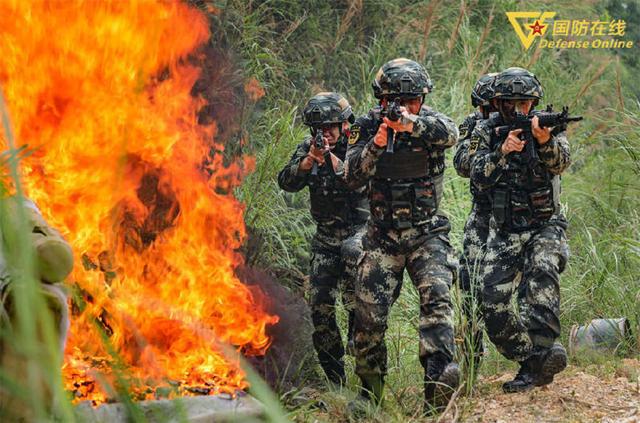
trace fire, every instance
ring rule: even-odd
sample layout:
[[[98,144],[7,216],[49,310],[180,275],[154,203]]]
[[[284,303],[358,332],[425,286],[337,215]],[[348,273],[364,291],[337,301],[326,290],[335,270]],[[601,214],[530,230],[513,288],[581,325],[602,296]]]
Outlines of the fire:
[[[139,2],[105,1],[28,2],[0,0],[0,79],[19,144],[27,144],[31,153],[21,164],[28,195],[40,206],[46,219],[73,244],[76,264],[71,280],[74,292],[73,315],[63,371],[66,387],[80,399],[106,400],[98,382],[114,380],[109,370],[113,361],[103,339],[113,346],[130,373],[135,390],[143,396],[152,387],[170,383],[186,387],[200,387],[212,393],[231,392],[248,386],[237,360],[222,352],[222,343],[246,355],[263,354],[270,344],[265,328],[278,320],[266,312],[260,301],[260,292],[252,292],[235,277],[234,270],[243,260],[236,252],[245,235],[242,206],[231,194],[253,162],[249,158],[223,165],[223,145],[215,141],[217,125],[198,126],[196,114],[205,101],[189,94],[200,73],[192,54],[209,38],[208,19],[198,10],[178,1]]]

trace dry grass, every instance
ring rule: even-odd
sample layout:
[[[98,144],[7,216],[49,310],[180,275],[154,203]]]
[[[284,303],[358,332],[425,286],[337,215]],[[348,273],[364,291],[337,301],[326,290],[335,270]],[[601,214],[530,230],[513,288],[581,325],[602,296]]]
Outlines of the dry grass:
[[[422,31],[422,35],[418,57],[419,62],[424,62],[426,57],[430,35],[432,29],[432,25],[435,12],[439,7],[441,3],[441,0],[434,0],[428,6]]]
[[[461,0],[460,8],[457,20],[451,33],[449,39],[447,46],[447,50],[449,54],[450,54],[458,38],[460,26],[466,13],[466,0]]]
[[[472,73],[471,70],[474,65],[480,56],[481,51],[484,44],[491,30],[492,23],[494,18],[495,4],[493,4],[486,23],[479,41],[472,59],[468,65],[468,74]]]
[[[608,59],[604,60],[600,66],[592,76],[580,89],[575,99],[572,101],[571,106],[572,107],[584,96],[587,91],[595,82],[597,80],[603,75],[606,69],[612,61],[612,59]],[[588,69],[585,75],[589,73]]]
[[[354,18],[362,12],[363,6],[363,0],[349,0],[349,5],[347,9],[341,18],[336,33],[335,41],[334,41],[332,50],[335,50],[340,44],[345,34],[351,27],[352,22]]]

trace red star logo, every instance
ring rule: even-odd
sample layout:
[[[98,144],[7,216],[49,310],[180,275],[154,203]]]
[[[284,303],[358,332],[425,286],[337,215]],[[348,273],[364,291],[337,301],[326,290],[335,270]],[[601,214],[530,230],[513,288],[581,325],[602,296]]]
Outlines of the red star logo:
[[[534,24],[529,26],[533,31],[532,30],[532,35],[538,34],[542,36],[542,29],[546,27],[546,25],[541,25],[537,19]]]

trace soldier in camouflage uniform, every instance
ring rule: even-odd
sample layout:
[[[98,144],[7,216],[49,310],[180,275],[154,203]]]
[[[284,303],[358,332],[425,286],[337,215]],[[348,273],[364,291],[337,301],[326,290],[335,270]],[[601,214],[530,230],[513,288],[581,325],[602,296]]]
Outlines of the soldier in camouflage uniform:
[[[46,223],[37,207],[32,201],[15,196],[3,199],[0,209],[0,334],[0,364],[2,373],[11,380],[21,381],[26,379],[26,355],[15,345],[13,332],[18,326],[14,294],[18,283],[12,280],[20,270],[15,267],[15,247],[18,243],[15,238],[25,236],[15,230],[21,227],[18,220],[21,214],[25,216],[30,245],[33,251],[34,269],[33,276],[40,281],[40,292],[53,320],[53,328],[57,337],[59,358],[62,358],[69,326],[69,322],[66,291],[61,284],[73,268],[73,256],[70,245],[63,239],[59,232],[52,228]],[[30,421],[35,418],[31,413],[32,407],[27,398],[20,398],[7,389],[0,389],[0,415],[8,415],[21,416],[20,421]],[[30,382],[41,383],[41,387],[49,388],[51,381],[30,380]],[[52,406],[52,397],[45,397],[46,407]],[[49,396],[51,391],[46,391]]]
[[[15,244],[16,228],[20,227],[18,221],[22,208],[27,220],[27,227],[29,231],[31,244],[34,251],[34,261],[35,269],[34,276],[42,282],[41,290],[57,323],[55,328],[59,331],[60,351],[63,350],[69,325],[66,294],[61,283],[73,269],[73,256],[70,245],[63,239],[59,232],[49,226],[45,221],[36,205],[32,201],[15,196],[4,199],[5,203],[0,215],[0,297],[2,304],[0,308],[0,325],[6,329],[13,324],[13,310],[12,285],[10,268],[5,252]],[[6,340],[0,341],[0,354],[5,351]]]
[[[570,155],[565,126],[553,128],[540,128],[537,116],[532,119],[531,139],[520,140],[521,129],[511,131],[505,139],[499,139],[495,127],[507,124],[516,117],[516,113],[528,114],[544,93],[536,76],[521,68],[509,68],[496,76],[493,87],[492,105],[500,112],[496,116],[477,124],[470,141],[469,154],[473,154],[471,176],[473,183],[491,197],[492,215],[484,262],[482,309],[488,335],[497,348],[506,358],[519,362],[520,368],[514,380],[504,383],[504,392],[520,392],[551,383],[554,376],[566,367],[567,356],[563,347],[554,341],[560,336],[559,307],[560,303],[559,276],[564,269],[568,258],[568,251],[565,233],[567,222],[559,208],[560,174],[570,165]],[[515,284],[517,287],[518,312],[510,305]]]
[[[454,352],[452,310],[450,290],[458,264],[448,239],[450,228],[448,218],[436,212],[442,196],[445,150],[456,143],[458,132],[454,122],[446,116],[424,105],[424,98],[433,88],[430,78],[422,65],[402,57],[386,63],[379,71],[373,83],[374,94],[381,104],[358,119],[352,127],[347,156],[347,182],[353,187],[369,186],[371,215],[363,244],[364,251],[359,267],[360,276],[356,285],[356,316],[355,327],[356,371],[362,382],[362,395],[376,403],[381,400],[387,366],[387,352],[384,339],[389,311],[399,294],[406,268],[420,296],[420,360],[425,370],[425,400],[428,407],[439,405],[451,394],[450,389],[435,389],[442,386],[455,387],[458,383],[458,367],[452,361]],[[388,152],[388,129],[392,129],[394,152]],[[388,119],[394,108],[402,116],[396,122]]]
[[[489,230],[489,221],[491,214],[490,201],[486,193],[481,192],[474,184],[470,183],[470,190],[472,197],[472,208],[464,228],[463,243],[463,253],[460,258],[458,281],[463,296],[462,301],[463,314],[467,323],[465,327],[470,331],[470,336],[466,337],[462,346],[464,353],[466,370],[475,373],[477,370],[484,351],[483,343],[482,328],[479,318],[479,306],[481,293],[480,280],[481,263]],[[460,177],[470,178],[471,157],[469,153],[470,137],[477,122],[489,118],[490,112],[495,112],[490,103],[490,98],[492,94],[492,84],[496,73],[490,73],[479,78],[474,87],[471,94],[472,105],[479,109],[467,116],[459,128],[459,137],[456,152],[454,158],[454,166]]]
[[[349,190],[344,180],[344,160],[346,155],[349,124],[354,118],[350,105],[345,98],[336,93],[322,92],[311,98],[303,111],[303,122],[310,127],[312,137],[305,139],[297,148],[290,161],[278,175],[279,186],[285,191],[296,192],[309,187],[312,217],[317,222],[317,230],[311,242],[312,255],[310,274],[309,301],[314,326],[313,341],[320,363],[330,381],[339,384],[345,384],[344,359],[345,348],[336,321],[335,307],[337,295],[342,291],[342,299],[349,312],[349,326],[348,341],[352,339],[355,266],[361,252],[361,238],[364,225],[369,215],[366,189]],[[321,131],[324,146],[317,149],[315,142],[317,131]],[[342,278],[342,290],[339,285]]]

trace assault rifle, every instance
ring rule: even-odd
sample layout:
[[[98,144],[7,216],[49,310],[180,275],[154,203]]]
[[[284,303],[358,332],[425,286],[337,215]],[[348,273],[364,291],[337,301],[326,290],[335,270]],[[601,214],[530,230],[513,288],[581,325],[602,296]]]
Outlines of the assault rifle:
[[[395,122],[402,118],[402,113],[400,109],[401,105],[397,98],[387,102],[387,107],[382,109],[381,113],[381,117],[386,117],[390,120]],[[387,141],[386,152],[390,153],[394,153],[394,130],[388,126],[387,131]]]
[[[318,150],[322,150],[324,148],[323,133],[321,129],[317,128],[313,143],[314,147]],[[311,174],[316,177],[318,173],[318,162],[314,160]]]
[[[538,160],[538,155],[535,146],[537,143],[532,135],[531,123],[534,116],[538,116],[540,128],[552,127],[582,120],[583,116],[569,116],[569,111],[567,106],[563,107],[561,112],[553,112],[553,105],[548,105],[545,111],[533,111],[528,115],[516,112],[516,117],[509,125],[499,126],[494,129],[498,139],[503,140],[508,136],[509,132],[518,129],[523,129],[519,137],[526,142],[523,152],[527,164],[532,165]]]
[[[321,128],[317,128],[313,143],[315,148],[321,151],[324,147],[323,132]],[[330,152],[328,152],[324,155],[325,161],[325,165],[328,161],[330,174],[334,172],[333,167],[331,160]],[[311,174],[316,177],[318,173],[318,162],[314,161]]]

